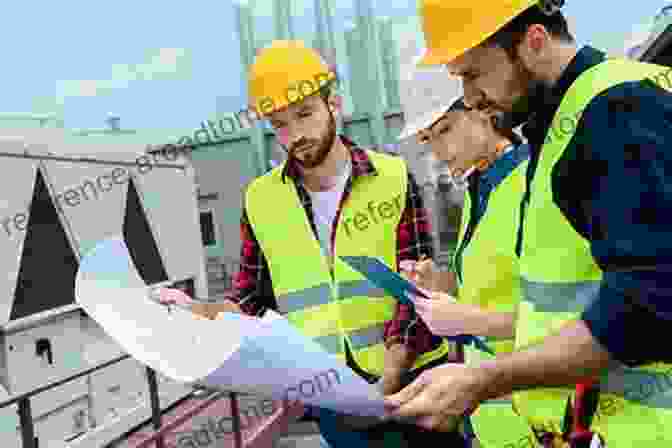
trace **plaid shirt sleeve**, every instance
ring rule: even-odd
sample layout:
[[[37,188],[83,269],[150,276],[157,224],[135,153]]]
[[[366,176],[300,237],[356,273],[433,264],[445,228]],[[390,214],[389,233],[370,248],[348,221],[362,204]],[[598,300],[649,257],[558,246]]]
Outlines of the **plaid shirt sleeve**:
[[[433,258],[434,253],[430,214],[424,205],[420,189],[411,173],[409,173],[407,190],[406,205],[397,229],[397,251],[398,269],[400,261],[407,260],[419,260],[423,254],[428,258]],[[417,316],[412,308],[398,302],[394,318],[386,323],[385,332],[386,347],[400,343],[405,345],[412,351],[419,354],[432,350],[441,342],[441,338],[432,334],[425,323]]]
[[[270,275],[266,259],[249,222],[245,206],[244,205],[240,224],[241,236],[240,268],[234,277],[233,286],[233,293],[227,298],[239,304],[243,312],[250,315],[261,316],[268,308],[278,310],[272,287]]]

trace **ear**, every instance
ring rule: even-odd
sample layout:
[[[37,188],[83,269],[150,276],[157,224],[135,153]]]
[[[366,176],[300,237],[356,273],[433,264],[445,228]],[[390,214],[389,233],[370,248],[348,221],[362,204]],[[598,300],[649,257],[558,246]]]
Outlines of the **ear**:
[[[328,102],[328,106],[330,110],[333,114],[340,114],[342,110],[342,105],[343,103],[342,98],[340,95],[332,93],[329,97]]]
[[[534,24],[529,26],[525,35],[518,48],[518,54],[523,62],[531,62],[540,60],[547,54],[552,38],[546,29],[541,24]]]

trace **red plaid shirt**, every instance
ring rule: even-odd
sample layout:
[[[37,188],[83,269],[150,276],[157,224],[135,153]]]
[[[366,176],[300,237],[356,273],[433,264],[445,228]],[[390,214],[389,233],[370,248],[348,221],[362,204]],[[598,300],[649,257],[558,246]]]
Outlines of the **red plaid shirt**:
[[[234,277],[234,291],[231,300],[238,302],[244,312],[251,315],[262,315],[268,308],[277,309],[268,266],[264,255],[255,237],[244,206],[241,222],[241,238],[242,242],[240,271]],[[397,256],[398,262],[405,260],[418,260],[422,255],[433,258],[433,251],[430,218],[424,206],[419,187],[409,172],[406,205],[397,230]],[[424,322],[417,316],[412,308],[397,302],[394,318],[386,323],[385,330],[386,345],[402,343],[417,355],[436,349],[441,342],[441,338],[432,334]],[[350,151],[352,162],[352,173],[348,181],[334,222],[338,221],[342,205],[351,192],[353,183],[363,176],[376,175],[376,170],[366,152],[341,135],[342,140]],[[283,173],[283,182],[288,177],[295,182],[299,196],[316,238],[318,238],[313,215],[310,196],[303,185],[298,170],[288,162]],[[332,228],[332,246],[335,233]]]

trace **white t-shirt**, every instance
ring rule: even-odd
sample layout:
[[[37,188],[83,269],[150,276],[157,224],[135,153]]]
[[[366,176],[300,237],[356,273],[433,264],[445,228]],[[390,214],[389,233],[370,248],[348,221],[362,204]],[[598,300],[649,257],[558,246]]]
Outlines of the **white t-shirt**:
[[[331,189],[324,191],[315,192],[308,190],[312,204],[312,209],[321,247],[326,257],[331,261],[331,231],[341,198],[344,192],[346,184],[351,172],[351,165],[349,160],[342,175]]]

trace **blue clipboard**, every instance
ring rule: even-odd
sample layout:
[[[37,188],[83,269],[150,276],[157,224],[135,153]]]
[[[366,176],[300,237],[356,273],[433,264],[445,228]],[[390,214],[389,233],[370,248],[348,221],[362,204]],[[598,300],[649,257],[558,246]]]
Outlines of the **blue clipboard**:
[[[402,303],[413,306],[411,296],[415,295],[430,299],[413,284],[392,270],[377,258],[364,256],[345,256],[339,258],[378,287],[383,289]]]
[[[339,258],[378,287],[384,289],[391,295],[403,303],[413,307],[413,301],[410,299],[411,295],[415,295],[430,299],[412,283],[407,280],[392,270],[380,260],[376,258],[363,256],[345,256]],[[473,335],[464,334],[462,335],[444,337],[444,339],[463,345],[474,345],[477,349],[488,353],[494,356],[495,352],[480,338]]]

